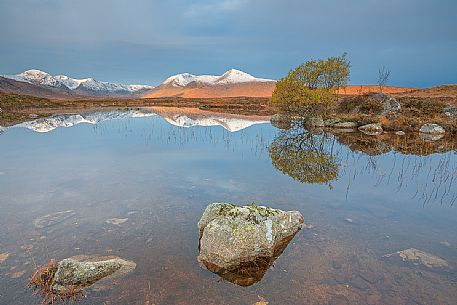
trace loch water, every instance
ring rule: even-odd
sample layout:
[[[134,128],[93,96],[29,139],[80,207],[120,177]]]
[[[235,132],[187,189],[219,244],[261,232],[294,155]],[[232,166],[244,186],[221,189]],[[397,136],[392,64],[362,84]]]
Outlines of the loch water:
[[[137,263],[133,272],[107,282],[99,287],[86,289],[86,295],[79,304],[428,304],[457,304],[457,157],[455,145],[447,139],[429,141],[416,135],[398,136],[394,135],[370,136],[355,132],[332,133],[320,130],[307,130],[299,126],[272,126],[265,117],[247,117],[212,113],[186,114],[183,109],[171,114],[149,110],[97,112],[80,115],[60,115],[49,121],[37,120],[6,129],[0,135],[0,304],[39,304],[40,300],[26,284],[36,265],[77,255],[117,256]],[[276,260],[255,283],[249,286],[239,286],[209,271],[197,261],[199,240],[197,224],[206,206],[213,202],[227,202],[239,205],[254,203],[284,210],[298,210],[304,215],[305,225]],[[416,249],[427,255],[414,258],[400,254],[406,249]],[[39,221],[63,211],[50,222]],[[447,264],[434,264],[433,258],[439,258]]]

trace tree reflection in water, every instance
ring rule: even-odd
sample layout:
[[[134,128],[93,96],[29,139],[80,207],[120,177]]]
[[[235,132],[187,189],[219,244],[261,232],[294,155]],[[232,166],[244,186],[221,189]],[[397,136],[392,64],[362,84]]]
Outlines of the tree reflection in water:
[[[346,133],[330,130],[333,134],[322,130],[314,132],[306,129],[302,122],[295,122],[287,129],[283,129],[278,133],[269,148],[269,152],[273,165],[280,171],[298,181],[310,184],[329,184],[337,178],[343,182],[347,180],[346,200],[353,185],[359,180],[368,175],[374,179],[374,187],[382,185],[391,185],[393,191],[399,192],[403,189],[409,189],[413,199],[417,199],[424,205],[436,202],[453,206],[457,201],[457,194],[455,185],[457,178],[457,163],[455,157],[457,146],[457,140],[451,136],[435,141],[428,141],[421,138],[418,134],[412,133],[402,137],[387,133],[377,136],[369,136],[358,132]]]
[[[307,183],[328,184],[338,177],[339,169],[339,163],[336,157],[332,153],[334,138],[322,132],[315,134],[305,129],[300,122],[295,122],[290,129],[280,131],[280,132],[273,141],[269,149],[269,153],[273,164],[276,168],[294,179],[303,183]]]

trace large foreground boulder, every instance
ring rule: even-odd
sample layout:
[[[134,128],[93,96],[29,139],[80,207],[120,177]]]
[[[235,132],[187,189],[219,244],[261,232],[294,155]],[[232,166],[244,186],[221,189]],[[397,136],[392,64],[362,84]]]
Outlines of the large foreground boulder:
[[[213,203],[208,206],[198,224],[200,235],[200,253],[198,258],[209,270],[238,285],[247,286],[259,281],[269,267],[282,252],[293,237],[303,227],[304,219],[300,212],[294,211],[284,211],[263,206],[250,205],[241,207],[225,203]]]

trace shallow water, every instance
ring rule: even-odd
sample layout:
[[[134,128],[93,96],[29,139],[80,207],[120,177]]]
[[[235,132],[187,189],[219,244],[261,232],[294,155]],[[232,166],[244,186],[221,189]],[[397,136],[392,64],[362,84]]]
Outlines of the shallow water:
[[[247,118],[216,115],[190,120],[174,115],[152,115],[105,115],[103,119],[84,118],[79,121],[39,133],[27,128],[9,128],[0,135],[0,254],[10,253],[0,265],[0,304],[38,304],[39,300],[26,285],[35,264],[45,264],[49,258],[60,259],[77,255],[114,255],[138,263],[135,271],[101,289],[89,289],[80,304],[251,304],[263,301],[273,304],[457,304],[457,220],[456,203],[457,156],[454,149],[444,149],[446,142],[435,144],[439,153],[405,154],[386,148],[382,154],[374,154],[372,149],[364,152],[351,145],[365,139],[308,132],[300,129],[280,130],[265,122],[264,118]],[[249,203],[253,202],[286,210],[299,210],[304,216],[307,227],[298,233],[260,282],[248,287],[237,286],[208,271],[197,262],[199,237],[197,223],[207,205],[212,202]],[[445,259],[449,268],[434,268],[383,257],[387,254],[413,247]],[[74,210],[69,217],[48,226],[36,226],[36,220],[46,214]],[[128,219],[125,223],[113,224],[106,221],[113,218]]]

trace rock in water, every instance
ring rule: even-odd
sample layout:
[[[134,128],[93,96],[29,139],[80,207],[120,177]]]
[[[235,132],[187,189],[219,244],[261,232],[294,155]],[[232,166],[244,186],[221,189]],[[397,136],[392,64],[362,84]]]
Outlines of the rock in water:
[[[372,124],[369,124],[361,126],[357,129],[360,129],[358,130],[368,135],[378,135],[383,133],[383,129],[381,125],[382,124],[376,123]]]
[[[198,258],[209,270],[238,285],[249,286],[260,280],[274,261],[282,252],[297,232],[302,228],[304,221],[303,216],[298,211],[284,211],[267,207],[251,205],[240,207],[225,203],[213,203],[208,206],[198,224],[200,235],[200,253]]]
[[[94,260],[84,256],[65,259],[59,262],[53,280],[52,288],[55,293],[62,295],[69,291],[78,291],[93,284],[98,281],[109,276],[126,273],[131,271],[137,267],[135,263],[121,259],[116,257],[105,260]]]

